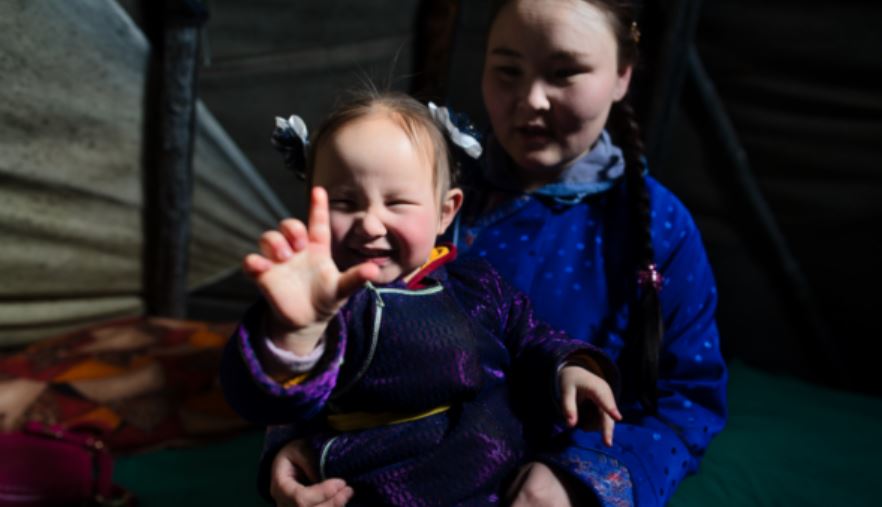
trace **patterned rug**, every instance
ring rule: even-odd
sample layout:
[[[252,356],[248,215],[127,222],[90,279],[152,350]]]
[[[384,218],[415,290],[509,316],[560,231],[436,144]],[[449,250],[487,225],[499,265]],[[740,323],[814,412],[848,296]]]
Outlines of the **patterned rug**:
[[[42,341],[14,354],[0,357],[0,430],[11,431],[32,420],[71,427],[91,427],[116,452],[126,452],[177,444],[200,442],[231,434],[248,427],[224,402],[218,379],[218,368],[223,347],[234,327],[234,323],[211,323],[153,318],[133,318],[99,325],[56,338]]]

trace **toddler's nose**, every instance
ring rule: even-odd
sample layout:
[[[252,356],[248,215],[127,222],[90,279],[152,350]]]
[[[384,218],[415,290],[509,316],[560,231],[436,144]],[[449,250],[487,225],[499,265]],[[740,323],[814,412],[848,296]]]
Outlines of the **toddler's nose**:
[[[381,219],[374,213],[369,211],[365,213],[360,222],[360,227],[364,235],[371,238],[384,236],[386,233],[386,229]]]

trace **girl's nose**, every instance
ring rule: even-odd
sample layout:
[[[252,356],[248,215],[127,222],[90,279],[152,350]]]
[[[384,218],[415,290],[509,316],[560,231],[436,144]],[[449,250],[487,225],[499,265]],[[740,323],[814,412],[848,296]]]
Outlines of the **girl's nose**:
[[[361,229],[364,235],[371,238],[384,236],[386,233],[386,229],[381,219],[373,211],[367,210],[363,216],[360,222]]]
[[[550,106],[550,102],[543,82],[538,79],[528,83],[524,98],[524,103],[533,110],[538,111],[547,110]]]

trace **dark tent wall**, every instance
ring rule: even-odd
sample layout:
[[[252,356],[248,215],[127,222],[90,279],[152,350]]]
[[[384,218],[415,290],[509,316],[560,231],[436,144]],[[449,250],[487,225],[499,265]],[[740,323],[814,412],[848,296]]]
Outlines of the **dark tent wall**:
[[[661,12],[676,5],[700,5],[694,43],[740,141],[756,185],[809,290],[797,294],[780,261],[780,256],[733,180],[732,160],[727,157],[694,85],[686,79],[671,121],[664,130],[669,139],[662,162],[650,170],[675,192],[693,212],[704,237],[718,281],[720,296],[718,319],[726,353],[768,370],[793,373],[815,380],[879,394],[882,384],[874,379],[882,332],[879,318],[882,247],[882,164],[882,33],[874,22],[882,17],[881,5],[864,2],[774,2],[718,0],[703,2],[643,2],[644,54],[656,58],[658,50],[645,44],[660,44]],[[479,74],[490,1],[463,2],[449,77],[449,102],[483,122],[479,88]],[[633,91],[644,100],[660,72],[656,61],[647,61]],[[838,357],[843,365],[840,379],[833,373]]]
[[[201,72],[200,96],[287,205],[299,216],[303,213],[303,189],[295,177],[284,170],[279,156],[269,145],[269,136],[274,125],[273,117],[295,113],[303,117],[311,130],[316,128],[341,91],[359,87],[368,79],[380,87],[387,86],[406,91],[410,82],[414,21],[419,2],[415,0],[383,0],[379,1],[333,0],[318,2],[213,0],[209,4],[211,15],[205,34],[210,60]]]
[[[719,320],[729,352],[767,369],[784,370],[863,391],[882,393],[882,384],[875,380],[882,330],[878,311],[882,273],[877,267],[882,256],[882,98],[882,34],[872,21],[882,17],[882,5],[863,2],[768,2],[727,0],[703,3],[697,34],[698,49],[746,152],[755,180],[806,280],[815,307],[800,307],[767,243],[742,213],[743,205],[730,190],[726,162],[693,102],[694,88],[686,87],[669,160],[659,173],[695,209],[706,236],[719,281],[721,298]],[[831,370],[842,361],[839,383]]]

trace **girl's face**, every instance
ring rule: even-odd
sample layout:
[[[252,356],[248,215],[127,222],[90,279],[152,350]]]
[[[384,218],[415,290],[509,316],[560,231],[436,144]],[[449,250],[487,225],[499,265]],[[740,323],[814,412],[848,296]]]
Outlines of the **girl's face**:
[[[412,273],[427,261],[437,236],[443,232],[452,220],[461,203],[462,193],[457,188],[449,191],[440,204],[433,178],[433,166],[428,150],[419,149],[401,127],[385,114],[375,113],[346,124],[322,142],[317,151],[312,184],[324,187],[328,192],[333,259],[341,271],[363,262],[375,263],[380,269],[379,283],[387,283]]]
[[[570,163],[589,151],[604,127],[612,104],[626,94],[632,68],[619,69],[617,63],[617,43],[606,14],[584,0],[515,0],[504,6],[497,15],[489,34],[482,83],[483,98],[496,138],[518,166],[526,190],[534,189],[555,180]]]

